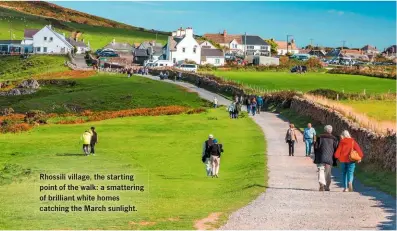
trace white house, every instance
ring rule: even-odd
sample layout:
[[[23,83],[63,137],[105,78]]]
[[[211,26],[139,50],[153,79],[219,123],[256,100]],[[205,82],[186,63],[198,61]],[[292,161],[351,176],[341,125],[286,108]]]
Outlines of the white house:
[[[289,43],[287,47],[287,42],[285,41],[274,41],[277,45],[277,54],[280,55],[286,55],[287,53],[288,52],[292,54],[298,54],[300,53],[300,49],[298,49],[294,40],[292,38],[290,45]]]
[[[227,34],[227,30],[224,30],[223,33],[213,34],[204,34],[204,37],[216,43],[217,43],[223,47],[225,47],[229,48],[230,52],[235,53],[243,53],[243,49],[244,47],[242,43],[242,36],[240,35],[233,35]]]
[[[63,54],[70,53],[73,49],[73,45],[68,42],[65,37],[65,36],[60,34],[56,32],[52,29],[51,25],[47,26],[46,26],[39,31],[33,35],[33,49],[35,53],[44,54],[49,54],[47,53],[54,54]]]
[[[209,64],[216,66],[223,66],[225,63],[225,59],[223,51],[218,49],[204,48],[202,49],[201,50],[201,63],[202,65]]]
[[[266,56],[271,56],[271,46],[260,37],[255,35],[243,35],[242,37],[243,49],[246,54],[247,55]]]
[[[193,34],[193,28],[187,28],[184,30],[181,28],[176,31],[171,33],[173,35],[168,37],[168,41],[164,49],[165,55],[165,59],[179,64],[184,62],[188,60],[193,61],[197,64],[200,64],[201,60],[201,48],[198,42],[194,39]]]

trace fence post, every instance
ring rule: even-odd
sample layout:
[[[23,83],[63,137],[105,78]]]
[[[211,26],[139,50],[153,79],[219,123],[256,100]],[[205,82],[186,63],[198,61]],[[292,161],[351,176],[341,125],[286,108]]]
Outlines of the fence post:
[[[339,94],[337,94],[336,100],[339,101]]]

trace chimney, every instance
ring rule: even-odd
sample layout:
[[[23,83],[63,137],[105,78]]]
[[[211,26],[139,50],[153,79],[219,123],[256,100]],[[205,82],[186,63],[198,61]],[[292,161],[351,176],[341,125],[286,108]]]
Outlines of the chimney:
[[[181,36],[181,29],[178,29],[176,32],[176,36],[178,37]]]
[[[52,29],[52,25],[51,24],[48,26],[51,30]]]
[[[185,36],[186,34],[186,30],[181,30],[181,36]]]
[[[227,33],[227,31],[225,29],[223,32],[223,36],[226,37]]]
[[[172,37],[175,37],[177,33],[178,32],[174,31],[172,33]]]
[[[185,32],[186,36],[193,37],[193,29],[191,27],[187,27],[189,28],[186,28]]]

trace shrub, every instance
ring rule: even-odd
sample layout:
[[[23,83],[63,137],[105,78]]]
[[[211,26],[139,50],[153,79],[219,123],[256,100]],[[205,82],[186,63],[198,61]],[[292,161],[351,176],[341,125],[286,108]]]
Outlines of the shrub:
[[[30,124],[35,123],[47,124],[46,123],[48,118],[45,112],[44,111],[36,110],[31,110],[27,112],[25,117],[24,120],[25,122]]]
[[[29,124],[25,123],[21,123],[17,124],[13,123],[14,124],[9,124],[5,126],[1,126],[1,132],[4,133],[10,132],[13,133],[21,132],[30,130],[33,127]]]

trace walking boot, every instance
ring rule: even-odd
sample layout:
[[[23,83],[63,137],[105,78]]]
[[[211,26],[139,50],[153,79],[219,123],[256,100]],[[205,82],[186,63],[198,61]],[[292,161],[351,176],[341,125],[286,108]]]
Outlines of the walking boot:
[[[320,184],[319,191],[324,191],[325,189],[323,184]]]
[[[348,184],[348,188],[349,192],[353,192],[354,191],[353,188],[352,182],[349,182]]]

